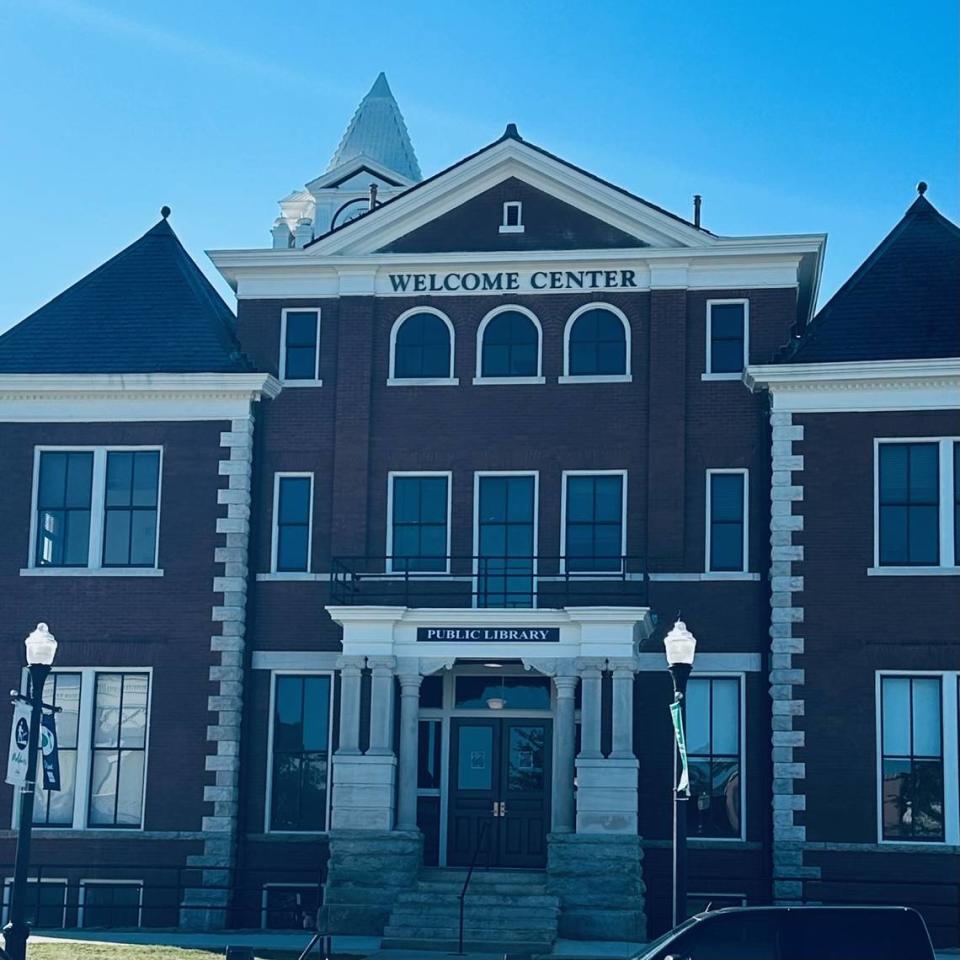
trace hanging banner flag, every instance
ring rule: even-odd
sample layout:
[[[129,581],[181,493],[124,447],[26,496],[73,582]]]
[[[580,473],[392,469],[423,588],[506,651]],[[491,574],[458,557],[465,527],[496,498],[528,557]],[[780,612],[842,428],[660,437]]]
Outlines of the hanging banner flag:
[[[43,714],[40,734],[40,746],[43,771],[43,781],[44,789],[50,791],[60,791],[60,773],[55,715],[51,714]]]
[[[15,702],[14,707],[6,780],[8,784],[20,787],[25,785],[27,776],[29,735],[31,708],[30,704],[22,702]]]
[[[683,716],[680,702],[675,702],[670,705],[670,709],[675,733],[677,747],[679,751],[681,762],[681,773],[679,781],[676,787],[676,792],[690,796],[689,783],[688,763],[683,722]]]

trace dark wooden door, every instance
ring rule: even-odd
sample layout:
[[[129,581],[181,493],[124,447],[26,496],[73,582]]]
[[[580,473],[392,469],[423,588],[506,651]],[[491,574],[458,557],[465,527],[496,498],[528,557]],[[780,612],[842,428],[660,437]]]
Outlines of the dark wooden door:
[[[542,868],[546,863],[546,837],[549,826],[551,775],[551,746],[552,722],[548,719],[500,718],[453,718],[451,725],[451,743],[448,844],[448,865],[469,865],[479,844],[478,864],[500,867]]]

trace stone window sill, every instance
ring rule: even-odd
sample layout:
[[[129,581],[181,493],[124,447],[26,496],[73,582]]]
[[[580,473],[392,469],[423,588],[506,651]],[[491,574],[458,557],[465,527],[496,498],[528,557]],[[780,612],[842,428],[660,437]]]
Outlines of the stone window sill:
[[[261,573],[256,574],[256,580],[259,582],[309,582],[330,581],[330,573],[322,573],[300,572],[291,571],[289,572],[283,572]]]
[[[565,375],[558,377],[558,384],[576,384],[624,383],[632,382],[633,378],[631,374],[608,374],[606,375]]]
[[[285,379],[280,381],[283,388],[314,387],[323,387],[323,379],[299,379],[289,380]]]
[[[546,380],[545,377],[539,376],[534,377],[524,376],[518,376],[516,377],[474,377],[472,381],[474,385],[530,385],[545,384]]]
[[[149,577],[160,577],[164,576],[164,570],[159,568],[93,568],[71,567],[42,567],[38,568],[22,568],[19,572],[19,576],[30,577],[115,577],[126,578]]]
[[[387,386],[392,387],[446,386],[455,386],[459,385],[459,378],[453,377],[447,378],[389,378],[387,381]]]
[[[867,576],[903,576],[907,577],[926,576],[960,576],[960,567],[956,566],[884,566],[880,567],[872,567],[867,570]]]
[[[742,381],[743,375],[742,371],[737,372],[732,372],[712,373],[706,372],[701,374],[701,381]]]
[[[760,573],[730,571],[732,572],[677,573],[649,573],[648,577],[650,581],[677,582],[718,582],[729,581],[742,582],[746,581],[759,582],[760,578]]]

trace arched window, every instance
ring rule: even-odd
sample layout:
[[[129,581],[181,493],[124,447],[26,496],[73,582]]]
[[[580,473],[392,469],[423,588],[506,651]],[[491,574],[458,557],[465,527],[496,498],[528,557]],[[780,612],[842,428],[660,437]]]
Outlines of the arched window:
[[[566,337],[565,375],[573,377],[624,377],[630,374],[629,356],[630,336],[629,323],[621,311],[608,305],[590,304],[577,310],[567,322]]]
[[[453,328],[448,318],[441,313],[430,308],[417,308],[400,316],[395,323],[391,335],[391,377],[396,380],[447,380],[453,378]]]
[[[483,378],[538,378],[540,374],[540,348],[541,332],[539,323],[534,315],[525,309],[516,307],[503,307],[486,316],[478,331],[479,347],[478,377]]]

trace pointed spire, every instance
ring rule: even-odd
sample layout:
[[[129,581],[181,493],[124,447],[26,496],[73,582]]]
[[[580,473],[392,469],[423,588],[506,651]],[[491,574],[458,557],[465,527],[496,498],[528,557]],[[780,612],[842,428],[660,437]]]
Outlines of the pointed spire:
[[[420,181],[422,177],[415,153],[401,113],[387,81],[385,74],[381,72],[357,109],[328,167],[331,170],[355,158],[364,156],[412,181]]]

